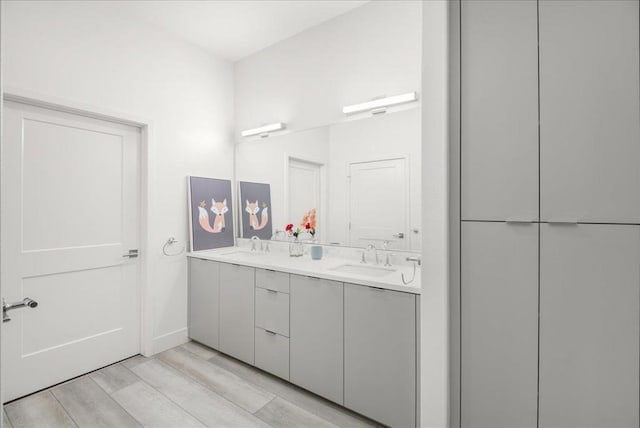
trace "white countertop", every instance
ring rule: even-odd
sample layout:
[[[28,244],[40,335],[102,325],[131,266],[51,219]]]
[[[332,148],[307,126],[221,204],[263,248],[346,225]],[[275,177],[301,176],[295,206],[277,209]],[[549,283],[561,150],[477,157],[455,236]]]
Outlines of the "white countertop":
[[[407,285],[403,284],[400,274],[404,273],[406,279],[410,279],[413,274],[413,267],[406,265],[393,265],[390,269],[396,270],[388,273],[381,270],[382,275],[374,276],[361,274],[341,272],[331,270],[344,265],[365,266],[385,268],[381,265],[377,266],[373,264],[360,264],[359,260],[338,255],[328,254],[321,260],[312,260],[308,254],[300,257],[290,257],[287,252],[282,251],[262,252],[258,251],[252,252],[246,247],[231,247],[212,250],[189,252],[188,257],[210,260],[248,266],[256,268],[276,270],[288,273],[368,286],[417,294],[421,294],[421,268],[417,267],[414,281]]]

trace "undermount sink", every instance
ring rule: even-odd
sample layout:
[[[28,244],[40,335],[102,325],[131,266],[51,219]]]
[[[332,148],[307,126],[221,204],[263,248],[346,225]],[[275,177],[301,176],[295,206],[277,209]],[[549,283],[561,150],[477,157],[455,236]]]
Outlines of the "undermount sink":
[[[242,257],[250,257],[263,256],[267,254],[263,252],[253,251],[246,251],[240,250],[238,251],[234,251],[227,253],[220,254],[223,256]]]
[[[334,268],[328,269],[336,272],[359,275],[376,277],[388,275],[397,271],[396,269],[392,268],[365,265],[363,264],[344,264]]]

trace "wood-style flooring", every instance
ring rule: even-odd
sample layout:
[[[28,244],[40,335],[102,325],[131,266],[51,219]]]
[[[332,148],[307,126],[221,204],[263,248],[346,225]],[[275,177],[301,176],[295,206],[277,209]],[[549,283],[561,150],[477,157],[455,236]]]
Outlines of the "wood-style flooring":
[[[363,427],[378,426],[376,423],[287,382],[195,342],[190,342],[149,358],[137,356],[7,404],[4,408],[3,421],[5,428],[87,427],[94,428],[161,427],[174,428],[203,427]]]

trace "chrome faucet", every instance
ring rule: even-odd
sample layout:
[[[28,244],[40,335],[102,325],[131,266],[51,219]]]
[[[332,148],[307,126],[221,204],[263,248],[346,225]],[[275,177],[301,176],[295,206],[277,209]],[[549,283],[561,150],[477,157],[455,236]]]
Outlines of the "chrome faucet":
[[[419,256],[410,256],[406,258],[406,261],[411,262],[413,262],[413,275],[411,279],[409,280],[406,279],[404,273],[401,274],[402,281],[406,286],[415,280],[416,272],[416,267],[421,265],[421,257]]]
[[[370,244],[366,247],[366,251],[367,253],[373,250],[375,255],[375,264],[378,265],[379,265],[379,257],[377,249],[374,244]]]
[[[254,235],[254,236],[251,237],[252,244],[251,249],[251,251],[256,251],[257,249],[256,245],[258,241],[259,243],[260,241],[260,251],[263,251],[263,247],[262,242],[259,237]]]
[[[392,254],[388,251],[389,247],[390,241],[386,240],[384,240],[382,246],[382,248],[386,253],[385,261],[384,266],[388,267],[392,266],[391,262],[391,258]]]
[[[419,267],[421,264],[421,257],[419,256],[410,256],[406,258],[406,261],[413,262],[417,264]]]

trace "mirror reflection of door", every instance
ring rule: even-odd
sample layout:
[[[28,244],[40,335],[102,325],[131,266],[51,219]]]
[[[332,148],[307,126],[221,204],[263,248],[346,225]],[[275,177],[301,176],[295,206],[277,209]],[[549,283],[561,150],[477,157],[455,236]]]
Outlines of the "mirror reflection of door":
[[[406,159],[402,158],[350,163],[349,168],[349,245],[362,247],[372,243],[378,248],[383,248],[384,241],[388,241],[388,248],[399,249],[408,249],[407,216],[408,208],[408,187],[406,171]]]
[[[321,218],[321,164],[299,159],[289,158],[288,167],[288,216],[287,223],[293,223],[295,227],[299,226],[304,214],[313,209],[316,209],[317,218]],[[322,225],[319,221],[316,237],[319,238],[322,230]]]

